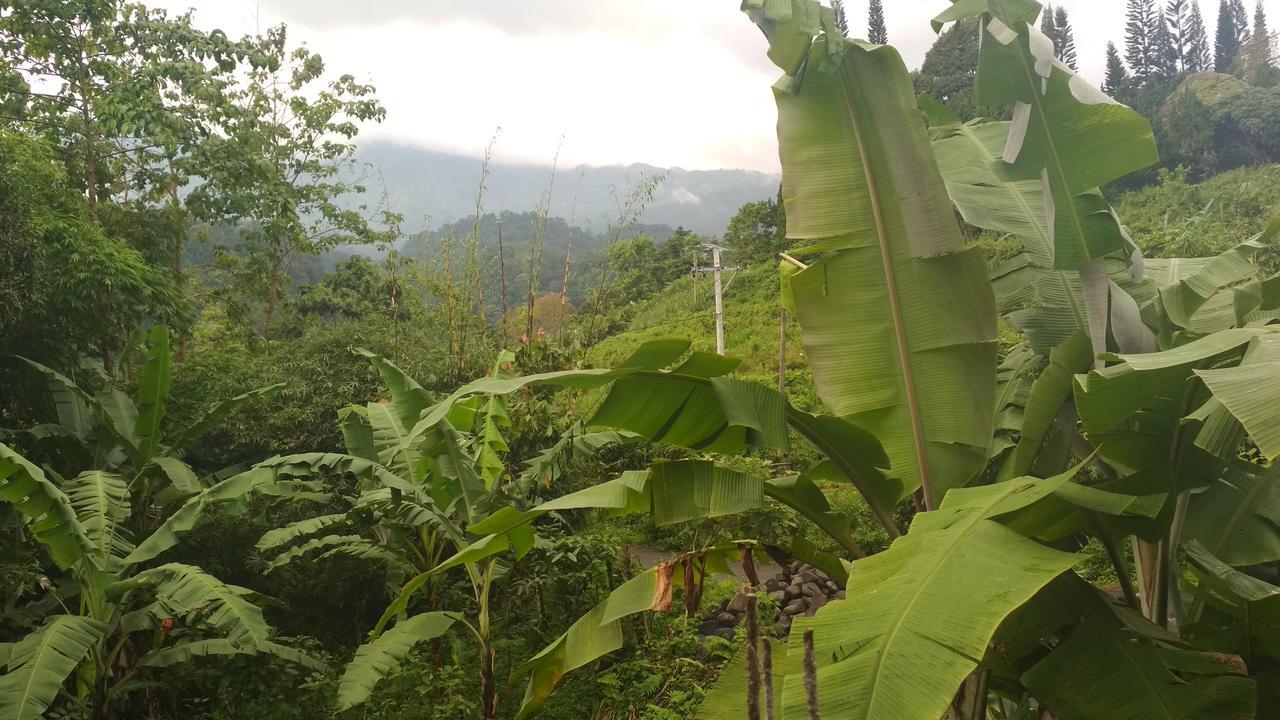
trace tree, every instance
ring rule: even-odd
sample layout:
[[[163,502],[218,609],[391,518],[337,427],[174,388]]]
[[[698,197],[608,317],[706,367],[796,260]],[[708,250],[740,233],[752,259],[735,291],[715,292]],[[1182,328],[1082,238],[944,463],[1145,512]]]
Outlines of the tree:
[[[1190,12],[1188,17],[1186,34],[1187,42],[1184,60],[1184,70],[1190,73],[1195,73],[1210,70],[1213,66],[1213,56],[1198,0],[1192,0]]]
[[[886,44],[888,41],[887,28],[886,24],[883,4],[883,0],[870,0],[868,15],[868,40],[873,43],[878,44]]]
[[[1229,73],[1242,49],[1250,38],[1248,19],[1242,0],[1220,0],[1214,62],[1216,72]]]
[[[1240,75],[1251,84],[1260,87],[1271,87],[1280,75],[1277,71],[1273,48],[1274,42],[1269,32],[1263,3],[1259,0],[1254,15],[1254,27],[1252,36],[1242,47]]]
[[[850,30],[844,0],[831,0],[831,7],[834,13],[836,26],[844,36],[848,36]]]
[[[724,234],[724,243],[731,252],[734,261],[744,263],[773,262],[777,253],[785,248],[786,221],[782,204],[779,200],[771,199],[744,204],[731,220]]]
[[[1051,40],[1053,44],[1055,57],[1061,59],[1062,39],[1059,34],[1055,19],[1054,7],[1050,4],[1046,4],[1041,14],[1040,23],[1040,31]]]
[[[1070,68],[1074,70],[1078,69],[1078,60],[1073,31],[1065,7],[1059,6],[1055,12],[1055,28],[1059,59]]]
[[[1191,30],[1190,9],[1191,0],[1170,0],[1164,11],[1164,16],[1177,56],[1177,67],[1179,71],[1187,71],[1189,50],[1191,42],[1190,35]]]
[[[1157,22],[1158,14],[1154,7],[1154,0],[1128,0],[1126,18],[1126,46],[1125,57],[1135,83],[1141,85],[1152,75],[1159,71],[1160,63],[1158,48],[1156,44]]]
[[[1258,0],[1255,9],[1253,31],[1253,36],[1269,36],[1269,32],[1265,12],[1265,8],[1262,0]]]
[[[361,122],[380,122],[386,114],[371,85],[358,83],[350,74],[325,82],[326,69],[322,57],[305,48],[289,49],[284,25],[252,39],[253,55],[259,59],[253,70],[226,91],[231,106],[219,123],[221,132],[201,145],[193,159],[206,181],[192,191],[188,203],[198,219],[242,222],[242,248],[266,295],[261,316],[263,330],[269,328],[277,310],[290,261],[295,254],[316,254],[341,244],[385,242],[389,237],[387,229],[395,227],[399,219],[380,205],[361,204],[352,210],[349,203],[366,191],[353,156]]]
[[[1103,87],[1104,92],[1113,97],[1119,97],[1127,90],[1129,82],[1128,72],[1114,43],[1108,42],[1106,52],[1106,75]]]
[[[1155,76],[1162,80],[1167,81],[1176,77],[1180,71],[1180,53],[1177,40],[1164,16],[1157,12],[1154,18],[1154,25],[1153,42],[1155,50]]]
[[[979,34],[977,21],[962,20],[956,22],[941,34],[927,53],[918,72],[913,76],[916,93],[927,95],[943,103],[965,121],[985,112],[977,107],[974,97],[974,84],[977,72]]]

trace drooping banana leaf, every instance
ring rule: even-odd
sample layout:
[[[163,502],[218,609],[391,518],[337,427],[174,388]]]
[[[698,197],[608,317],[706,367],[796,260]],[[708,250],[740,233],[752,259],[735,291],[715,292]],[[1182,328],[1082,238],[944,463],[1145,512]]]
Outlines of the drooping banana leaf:
[[[366,701],[371,695],[376,684],[393,670],[416,645],[442,636],[449,631],[460,618],[459,614],[446,612],[432,612],[418,615],[398,623],[391,629],[358,649],[355,656],[344,672],[338,686],[338,711],[342,712]]]
[[[1273,461],[1280,457],[1280,332],[1274,332],[1254,338],[1239,365],[1235,366],[1196,370],[1196,374],[1230,414],[1236,418],[1267,460]]]
[[[134,428],[134,435],[137,439],[138,453],[137,461],[140,466],[150,460],[159,451],[162,435],[161,424],[165,414],[165,405],[169,395],[172,371],[168,329],[163,325],[156,325],[151,330],[148,343],[148,357],[143,369],[137,392],[137,416]]]
[[[527,461],[515,481],[518,496],[527,496],[536,490],[548,488],[577,463],[592,457],[604,448],[636,441],[641,438],[634,433],[609,431],[587,432],[581,423],[577,423],[562,435],[555,444],[539,452]]]
[[[1049,353],[1049,366],[1032,384],[1023,417],[1019,440],[1009,460],[1000,470],[1003,477],[1016,477],[1030,473],[1043,445],[1063,404],[1071,398],[1075,374],[1086,372],[1094,365],[1092,347],[1086,334],[1077,332]]]
[[[114,583],[108,589],[109,597],[119,600],[139,589],[153,589],[156,601],[152,613],[163,611],[166,617],[180,616],[188,613],[199,612],[202,620],[224,634],[230,643],[244,647],[256,647],[267,640],[270,632],[261,610],[245,597],[252,593],[245,589],[224,583],[198,567],[177,563],[169,563],[139,573],[128,579]]]
[[[1262,273],[1252,258],[1267,245],[1257,240],[1252,240],[1241,244],[1215,257],[1206,259],[1199,266],[1183,264],[1184,268],[1194,270],[1161,287],[1159,293],[1162,308],[1172,322],[1177,326],[1198,334],[1206,334],[1237,327],[1262,305]],[[1251,280],[1255,291],[1247,292]]]
[[[716,571],[728,572],[727,562],[737,558],[742,548],[750,545],[731,544],[684,555],[659,565],[636,576],[613,591],[609,597],[576,622],[562,635],[535,656],[514,670],[511,677],[513,683],[527,676],[529,681],[523,702],[516,718],[522,720],[536,714],[564,675],[622,647],[621,618],[648,611],[665,612],[671,608],[673,588],[684,587],[685,579],[691,575],[696,583]],[[686,568],[689,574],[677,572],[677,568]]]
[[[819,36],[830,12],[813,0],[783,2],[745,3],[744,7],[770,40],[770,58],[789,75],[775,87],[788,235],[797,241],[815,242],[832,254],[790,278],[790,286],[819,397],[832,412],[871,432],[882,442],[906,493],[923,486],[930,507],[949,489],[967,484],[983,464],[993,431],[996,362],[994,300],[981,254],[965,245],[920,117],[905,66],[894,48],[846,41],[837,31]]]
[[[195,640],[168,647],[148,653],[139,660],[139,664],[148,667],[167,667],[192,660],[200,657],[266,654],[317,672],[324,672],[329,669],[326,664],[307,654],[294,648],[268,641],[251,647],[242,647],[222,638]]]
[[[54,370],[32,360],[19,356],[21,360],[45,377],[57,413],[59,424],[71,431],[74,435],[82,440],[86,440],[94,424],[92,410],[94,403],[93,398],[72,380]]]
[[[215,508],[242,503],[254,495],[321,500],[329,497],[316,493],[319,487],[309,483],[315,476],[326,472],[347,473],[361,477],[375,478],[382,486],[395,488],[413,498],[422,491],[401,479],[384,467],[361,458],[340,454],[313,453],[272,458],[248,470],[221,481],[189,499],[131,552],[123,561],[130,565],[153,559],[177,544],[181,535],[191,531]]]
[[[380,375],[391,396],[391,406],[402,426],[411,429],[418,421],[420,414],[432,404],[432,397],[421,385],[385,357],[357,347],[353,352],[368,359]]]
[[[1236,568],[1280,561],[1280,486],[1280,465],[1267,469],[1238,461],[1228,466],[1225,472],[1203,492],[1190,496],[1183,537],[1190,541],[1198,542],[1208,552]]]
[[[25,518],[30,532],[40,544],[45,547],[53,561],[62,569],[68,569],[94,551],[95,545],[78,519],[75,507],[65,493],[50,481],[42,470],[4,444],[0,444],[0,500],[13,505]]]
[[[1194,640],[1218,650],[1239,655],[1251,666],[1263,667],[1266,660],[1280,660],[1280,588],[1233,568],[1210,552],[1196,540],[1184,545],[1184,551],[1198,581],[1195,589],[1200,601],[1210,608],[1222,620],[1220,624],[1206,618],[1208,612],[1195,619],[1198,623],[1190,629]]]
[[[1063,611],[1079,619],[1059,646],[1021,676],[1022,684],[1059,720],[1094,720],[1098,718],[1139,718],[1157,720],[1200,720],[1255,717],[1255,687],[1238,657],[1216,653],[1196,652],[1174,636],[1118,605],[1088,584],[1079,580],[1070,584],[1069,607]]]
[[[1070,473],[1049,480],[1021,479],[984,487],[952,490],[937,511],[918,514],[910,531],[882,553],[853,563],[849,574],[849,599],[826,604],[815,617],[796,620],[792,634],[814,630],[816,654],[819,660],[818,688],[822,717],[851,719],[935,720],[945,714],[963,680],[974,670],[1003,619],[1078,560],[1075,556],[1045,547],[1002,525],[996,518],[1019,512],[1050,496],[1070,480]],[[802,707],[805,702],[800,683],[787,681],[784,702],[787,707]]]
[[[91,649],[107,632],[106,624],[89,617],[66,615],[56,615],[48,620],[44,626],[30,633],[10,648],[7,671],[0,679],[0,717],[4,720],[39,720],[61,690],[65,681],[86,657]]]
[[[763,477],[719,466],[710,461],[694,460],[653,463],[649,477],[654,523],[659,527],[696,519],[713,518],[736,514],[761,507],[764,503],[764,482]]]

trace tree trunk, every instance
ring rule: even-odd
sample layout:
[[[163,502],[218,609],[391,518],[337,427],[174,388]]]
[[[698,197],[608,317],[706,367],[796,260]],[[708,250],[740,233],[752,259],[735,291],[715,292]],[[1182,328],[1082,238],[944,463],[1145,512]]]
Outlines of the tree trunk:
[[[497,720],[497,710],[498,700],[494,675],[495,653],[490,643],[486,641],[481,648],[482,658],[481,683],[483,715],[485,720]]]

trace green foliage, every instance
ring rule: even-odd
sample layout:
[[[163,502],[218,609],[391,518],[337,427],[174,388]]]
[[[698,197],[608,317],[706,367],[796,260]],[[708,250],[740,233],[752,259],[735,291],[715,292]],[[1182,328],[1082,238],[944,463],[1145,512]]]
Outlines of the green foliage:
[[[779,198],[750,203],[743,206],[731,220],[724,233],[723,239],[733,261],[744,264],[773,263],[777,253],[787,249],[787,221],[780,192]]]

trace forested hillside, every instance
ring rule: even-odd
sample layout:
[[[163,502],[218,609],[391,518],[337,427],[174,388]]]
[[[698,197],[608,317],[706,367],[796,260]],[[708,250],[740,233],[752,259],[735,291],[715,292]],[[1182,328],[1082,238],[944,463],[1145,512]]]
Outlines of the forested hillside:
[[[911,70],[888,32],[897,3],[744,0],[752,44],[677,32],[693,63],[752,56],[742,73],[773,99],[781,174],[624,167],[549,169],[501,163],[500,143],[475,160],[367,140],[388,109],[365,69],[327,61],[284,25],[240,33],[122,0],[0,2],[0,720],[588,720],[1277,720],[1280,706],[1280,62],[1265,3],[1127,0],[1125,27],[1103,27],[1088,11],[1019,0],[937,1],[934,50]],[[473,42],[496,7],[513,36],[474,47],[510,61],[541,32],[560,45],[579,33],[600,48],[619,5],[476,3],[397,9],[396,24],[457,22]],[[1125,39],[1109,49],[1105,88],[1077,73],[1082,33]],[[682,27],[705,8],[655,9],[628,16],[641,32]],[[619,111],[711,112],[630,95]],[[604,52],[565,63],[557,83],[610,57]]]

